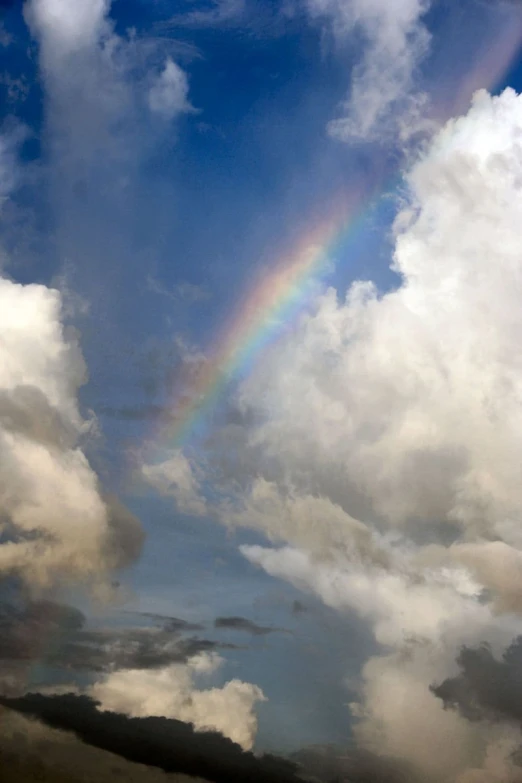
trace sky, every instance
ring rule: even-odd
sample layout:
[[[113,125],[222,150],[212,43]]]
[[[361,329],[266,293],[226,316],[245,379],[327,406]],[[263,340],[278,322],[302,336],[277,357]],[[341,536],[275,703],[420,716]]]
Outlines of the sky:
[[[519,469],[522,452],[521,292],[522,84],[522,3],[512,0],[3,0],[0,4],[0,629],[1,771],[34,760],[74,779],[75,752],[109,781],[116,762],[130,779],[157,781],[185,774],[211,780],[293,780],[434,783],[519,783],[522,779],[522,715],[518,706],[522,660],[522,498]]]

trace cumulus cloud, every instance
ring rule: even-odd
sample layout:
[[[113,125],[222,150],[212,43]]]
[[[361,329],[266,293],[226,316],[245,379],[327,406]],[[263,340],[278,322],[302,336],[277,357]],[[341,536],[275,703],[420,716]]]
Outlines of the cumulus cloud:
[[[359,139],[368,140],[382,134],[392,111],[401,118],[404,134],[418,128],[420,95],[415,95],[415,73],[417,66],[428,49],[430,36],[422,20],[430,5],[430,0],[402,0],[392,3],[381,0],[349,0],[343,3],[336,0],[307,0],[307,8],[312,17],[328,21],[338,37],[345,38],[349,35],[353,42],[355,32],[361,34],[364,40],[362,58],[353,66],[350,95],[343,106],[344,115],[331,121],[327,127],[332,136],[344,141]]]
[[[114,498],[105,498],[98,480],[85,455],[83,446],[93,424],[83,418],[79,410],[78,393],[88,376],[76,333],[66,326],[62,295],[58,290],[42,285],[20,285],[2,276],[0,283],[0,462],[0,575],[16,575],[27,585],[40,588],[49,587],[62,578],[71,578],[89,583],[102,593],[108,584],[110,571],[128,564],[140,553],[143,536],[138,520]],[[16,144],[20,139],[18,130],[15,135],[0,139],[0,189],[7,199],[17,183]]]
[[[25,15],[31,31],[37,40],[47,108],[47,136],[53,167],[49,174],[53,182],[60,223],[76,204],[78,188],[88,191],[93,186],[99,195],[101,181],[113,196],[117,191],[121,197],[129,177],[143,158],[160,131],[150,123],[151,115],[161,115],[169,119],[183,112],[192,111],[188,98],[188,79],[180,66],[168,57],[162,68],[158,68],[158,60],[165,58],[159,48],[140,46],[139,39],[117,35],[109,15],[111,0],[80,0],[72,4],[66,0],[31,0],[26,7]],[[75,241],[88,218],[74,216]],[[73,247],[68,251],[74,260],[78,251]]]
[[[173,665],[157,671],[125,670],[112,673],[89,689],[89,693],[100,705],[100,709],[124,714],[133,717],[161,716],[178,719],[192,724],[196,731],[217,731],[247,750],[252,747],[257,729],[257,720],[253,709],[256,702],[264,700],[264,695],[258,686],[232,679],[222,687],[198,689],[195,685],[195,678],[212,674],[224,661],[215,654],[203,653],[192,658],[184,665]]]
[[[367,751],[402,759],[421,781],[466,783],[518,779],[511,755],[520,741],[519,725],[468,720],[462,712],[448,710],[429,686],[455,676],[457,651],[486,642],[497,656],[518,633],[521,587],[520,571],[522,498],[518,470],[522,455],[521,368],[517,335],[522,329],[519,226],[521,222],[522,146],[522,98],[510,89],[495,98],[479,91],[466,115],[447,124],[405,176],[404,199],[395,224],[394,268],[400,277],[399,287],[381,296],[369,282],[355,282],[343,298],[334,290],[325,291],[294,331],[272,348],[237,391],[242,436],[234,441],[240,470],[226,497],[228,431],[213,440],[213,471],[221,447],[224,464],[220,500],[207,505],[225,525],[256,528],[282,547],[242,546],[243,555],[270,573],[314,594],[339,611],[355,610],[367,620],[384,652],[366,662],[357,699],[351,706],[357,742]]]
[[[59,292],[41,285],[21,285],[0,278],[0,325],[2,336],[0,348],[0,450],[2,455],[0,475],[0,505],[2,542],[0,546],[0,573],[17,574],[32,584],[48,587],[59,575],[88,580],[127,562],[140,551],[142,534],[135,518],[120,507],[104,501],[97,478],[81,448],[81,438],[90,425],[80,415],[77,398],[78,388],[86,381],[86,369],[76,337],[65,332],[61,319],[61,300]]]
[[[79,0],[73,4],[66,0],[32,0],[26,11],[27,17],[36,33],[45,40],[46,56],[60,58],[80,49],[88,47],[102,35],[107,29],[106,15],[110,5],[110,0]]]
[[[354,283],[343,302],[329,289],[294,336],[273,352],[267,363],[242,386],[239,397],[240,408],[257,412],[259,424],[250,428],[249,441],[271,458],[288,485],[314,485],[315,495],[333,498],[347,513],[373,515],[374,520],[403,528],[411,521],[415,533],[428,536],[438,521],[445,520],[449,538],[494,536],[517,548],[520,541],[516,521],[522,498],[516,470],[520,451],[519,368],[516,334],[520,324],[518,259],[519,179],[522,174],[519,133],[522,120],[522,100],[510,89],[495,99],[478,92],[468,115],[445,126],[430,150],[407,176],[411,200],[397,217],[394,268],[403,278],[398,290],[379,296],[371,283]]]

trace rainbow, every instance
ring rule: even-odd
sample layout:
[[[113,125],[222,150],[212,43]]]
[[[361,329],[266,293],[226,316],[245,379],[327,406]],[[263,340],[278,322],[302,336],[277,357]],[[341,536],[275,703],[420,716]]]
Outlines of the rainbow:
[[[310,300],[314,285],[331,268],[331,264],[348,240],[353,240],[364,226],[376,197],[394,191],[401,179],[397,174],[392,182],[376,171],[370,199],[367,194],[353,193],[349,200],[340,199],[328,218],[315,224],[300,240],[290,253],[284,254],[263,275],[259,275],[235,311],[197,371],[196,376],[186,393],[174,400],[170,408],[169,424],[162,429],[158,439],[170,447],[182,447],[216,403],[230,382],[240,377],[264,348],[285,331]],[[512,65],[522,43],[522,15],[509,13],[504,19],[485,54],[482,50],[459,81],[446,83],[442,92],[435,98],[434,117],[440,122],[467,109],[472,93],[481,86],[496,91],[500,81]]]
[[[340,199],[337,208],[324,220],[317,223],[304,235],[293,249],[255,279],[249,291],[225,326],[205,360],[201,363],[189,388],[171,407],[171,424],[162,429],[161,438],[170,448],[184,446],[196,427],[213,408],[228,385],[244,373],[263,349],[283,333],[310,301],[312,293],[317,290],[316,284],[332,267],[332,262],[346,243],[359,235],[371,210],[371,203],[360,196],[349,201]]]

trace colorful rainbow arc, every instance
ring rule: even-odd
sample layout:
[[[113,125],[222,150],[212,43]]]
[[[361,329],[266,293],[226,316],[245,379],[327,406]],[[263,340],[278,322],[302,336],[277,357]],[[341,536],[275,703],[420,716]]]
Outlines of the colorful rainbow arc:
[[[161,430],[158,440],[172,447],[181,447],[188,439],[196,425],[211,409],[229,382],[241,374],[263,347],[278,336],[308,301],[313,282],[328,270],[331,261],[346,242],[357,237],[375,200],[367,193],[362,197],[360,192],[352,194],[351,203],[341,202],[327,220],[319,223],[303,236],[292,252],[280,259],[263,277],[255,282],[246,298],[242,301],[201,368],[187,394],[180,400],[174,400],[171,409],[172,424]],[[458,85],[446,85],[452,97],[450,108],[439,98],[442,123],[450,115],[465,109],[473,92],[479,88],[495,89],[512,64],[522,42],[522,18],[518,14],[516,18],[506,18],[498,31],[492,46],[473,63]],[[392,191],[399,180],[391,182],[382,177],[372,190],[374,197]]]
[[[270,271],[252,285],[249,295],[243,300],[224,330],[209,358],[199,369],[187,394],[171,408],[174,421],[161,435],[170,446],[180,447],[186,442],[196,424],[209,412],[229,382],[238,377],[258,353],[282,332],[308,301],[314,282],[327,272],[336,253],[349,238],[353,240],[369,211],[368,204],[362,210],[359,202],[359,209],[343,204],[337,213],[317,225],[303,237],[291,253],[278,261]]]

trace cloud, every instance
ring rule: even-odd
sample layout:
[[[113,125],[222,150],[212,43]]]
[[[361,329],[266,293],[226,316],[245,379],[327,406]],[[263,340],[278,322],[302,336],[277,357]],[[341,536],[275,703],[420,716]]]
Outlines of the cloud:
[[[4,24],[0,20],[0,47],[7,48],[12,43],[13,39],[12,35],[9,34],[5,28]]]
[[[341,613],[355,611],[368,622],[382,651],[363,666],[361,686],[350,708],[354,735],[360,749],[404,762],[419,781],[469,783],[517,779],[510,756],[520,741],[518,726],[473,720],[448,709],[429,687],[454,676],[457,651],[487,642],[496,656],[519,634],[520,572],[522,498],[518,470],[522,455],[520,400],[522,376],[517,335],[522,331],[519,232],[522,215],[519,194],[522,177],[522,98],[509,89],[497,97],[478,92],[466,116],[448,122],[405,176],[403,198],[395,224],[393,267],[401,279],[397,287],[382,296],[370,282],[356,281],[344,297],[332,289],[323,292],[294,330],[270,349],[236,393],[241,423],[234,437],[236,471],[230,481],[230,427],[214,436],[201,466],[209,511],[226,526],[256,529],[278,546],[242,546],[243,555],[272,575],[316,596]]]
[[[176,618],[165,618],[161,627],[86,628],[84,615],[73,607],[46,600],[34,601],[18,596],[16,601],[10,600],[0,603],[0,629],[2,633],[2,644],[0,648],[0,658],[5,666],[10,666],[11,676],[8,684],[9,690],[25,691],[27,685],[24,671],[17,677],[17,665],[38,660],[41,664],[71,672],[110,673],[123,669],[127,670],[162,669],[174,663],[183,664],[198,655],[204,654],[208,655],[217,649],[233,646],[193,636],[183,636],[188,632],[202,628]]]
[[[522,636],[512,642],[497,660],[490,647],[483,645],[477,648],[464,647],[458,654],[457,663],[460,670],[458,675],[448,678],[440,684],[433,686],[432,690],[444,702],[445,706],[457,708],[468,719],[474,721],[487,719],[496,721],[503,720],[522,724],[522,680],[521,676],[522,662]]]
[[[108,712],[100,712],[93,701],[86,697],[70,695],[49,697],[34,693],[22,699],[1,700],[6,706],[23,714],[37,717],[51,727],[73,731],[84,742],[109,751],[131,761],[157,767],[168,772],[181,772],[206,778],[217,783],[242,783],[246,780],[256,783],[296,783],[300,779],[295,773],[295,765],[283,759],[266,755],[259,758],[250,753],[243,752],[236,744],[216,733],[194,731],[192,727],[177,720],[157,717],[143,718],[131,718]]]
[[[0,83],[5,89],[8,102],[13,103],[21,102],[26,100],[30,91],[30,86],[25,76],[21,76],[17,78],[12,76],[7,72],[0,74]],[[2,41],[2,32],[0,26],[0,46]]]
[[[203,630],[204,626],[200,624],[187,621],[177,617],[147,612],[136,612],[128,611],[129,614],[147,618],[152,620],[161,622],[163,625],[165,630],[174,631],[178,631]]]
[[[241,631],[257,636],[265,635],[283,630],[279,628],[265,626],[261,626],[246,618],[240,617],[217,617],[214,622],[214,627]]]
[[[485,726],[488,733],[496,736],[496,741],[491,742],[483,769],[472,770],[463,779],[464,783],[487,783],[491,780],[507,780],[518,781],[522,779],[522,769],[519,764],[522,754],[521,734],[522,714],[520,707],[521,661],[522,641],[519,636],[497,658],[490,646],[483,644],[477,647],[463,647],[457,656],[458,674],[432,686],[432,692],[442,700],[446,709],[456,711],[474,724]]]
[[[115,755],[83,743],[72,734],[47,727],[38,721],[2,708],[0,712],[0,777],[4,783],[80,783],[112,783],[117,778],[133,783],[203,783],[202,779],[197,779],[174,773],[169,775],[156,768],[131,763]]]
[[[296,493],[313,485],[315,497],[332,500],[348,514],[400,528],[418,538],[439,530],[438,521],[445,520],[448,541],[465,533],[469,540],[495,536],[515,548],[520,541],[515,522],[522,502],[516,469],[519,453],[518,365],[516,336],[520,318],[518,304],[518,188],[522,99],[509,89],[497,98],[478,92],[468,115],[445,126],[428,152],[407,175],[409,202],[397,217],[394,268],[403,278],[400,287],[380,297],[371,283],[355,282],[343,301],[332,289],[319,298],[315,311],[305,317],[295,335],[282,343],[242,386],[238,399],[239,408],[259,423],[249,427],[247,444],[263,455],[267,468],[279,475],[278,484],[294,487]],[[259,494],[254,481],[251,496]]]
[[[106,236],[106,220],[112,220],[111,227],[114,235],[117,203],[130,205],[129,183],[137,179],[139,166],[167,131],[165,121],[192,110],[188,98],[188,76],[171,57],[165,57],[161,42],[145,41],[134,35],[119,36],[109,15],[111,0],[80,0],[72,4],[65,0],[32,0],[26,5],[25,16],[39,47],[39,58],[47,112],[44,140],[49,154],[50,166],[45,173],[51,187],[61,252],[75,265],[81,240],[89,250],[93,249],[92,224],[96,223],[96,233]],[[86,200],[91,208],[86,211]]]
[[[36,34],[42,39],[45,50],[45,57],[60,60],[73,52],[88,48],[103,36],[109,34],[109,29],[106,17],[110,4],[110,0],[79,0],[73,4],[63,0],[32,0],[26,11],[27,17]]]
[[[171,288],[168,288],[150,274],[147,278],[147,287],[151,292],[171,299],[179,304],[183,303],[192,304],[210,299],[210,293],[206,288],[201,285],[197,285],[186,281],[178,283]]]
[[[168,20],[158,24],[158,27],[162,29],[183,26],[197,28],[216,27],[233,24],[237,24],[244,20],[246,9],[246,4],[245,0],[211,0],[208,8],[196,8],[183,14],[179,14],[175,15]]]
[[[327,127],[330,135],[343,141],[369,140],[384,134],[392,117],[396,126],[399,117],[405,134],[418,129],[418,105],[423,97],[415,94],[415,74],[417,66],[428,50],[430,36],[422,20],[430,5],[430,0],[401,0],[392,4],[383,0],[349,0],[343,3],[336,0],[307,0],[307,8],[311,17],[329,23],[337,38],[344,40],[348,35],[352,41],[357,33],[362,35],[364,41],[361,59],[353,66],[349,97],[343,105],[344,115],[331,121]]]
[[[66,333],[61,321],[61,298],[59,292],[40,285],[23,286],[0,278],[0,325],[3,337],[0,349],[0,449],[3,466],[0,471],[0,505],[2,540],[0,547],[0,573],[17,574],[30,583],[48,587],[60,576],[81,580],[98,580],[112,569],[128,564],[140,552],[143,536],[137,520],[115,501],[104,502],[97,478],[81,449],[80,441],[90,425],[80,416],[77,399],[78,389],[86,381],[86,369],[76,337]]]
[[[184,113],[194,113],[195,110],[187,99],[189,89],[187,75],[172,59],[168,58],[165,63],[164,69],[158,76],[149,91],[148,100],[151,111],[160,115],[166,119],[172,120],[176,115]]]
[[[18,155],[21,142],[25,139],[26,133],[26,129],[21,124],[16,124],[0,133],[0,215],[5,202],[15,189],[18,183],[20,176],[20,168],[18,159]]]
[[[201,488],[196,469],[180,450],[175,450],[168,459],[160,463],[142,466],[142,474],[145,481],[157,490],[160,494],[173,497],[180,511],[185,513],[197,515],[204,515],[207,509],[206,502],[201,493]]]
[[[257,721],[253,710],[255,703],[266,698],[257,686],[236,680],[229,681],[221,688],[216,687],[199,689],[195,686],[195,678],[211,674],[224,662],[217,654],[201,653],[184,664],[175,664],[156,671],[131,669],[110,673],[102,680],[93,685],[88,692],[100,705],[100,709],[125,714],[131,717],[163,716],[191,723],[196,731],[218,731],[246,750],[252,748],[257,728]]]
[[[317,746],[305,748],[291,754],[290,758],[298,763],[304,774],[311,776],[313,780],[330,781],[345,780],[351,783],[412,783],[415,778],[404,764],[398,763],[393,759],[379,757],[378,755],[359,751],[353,747]]]

